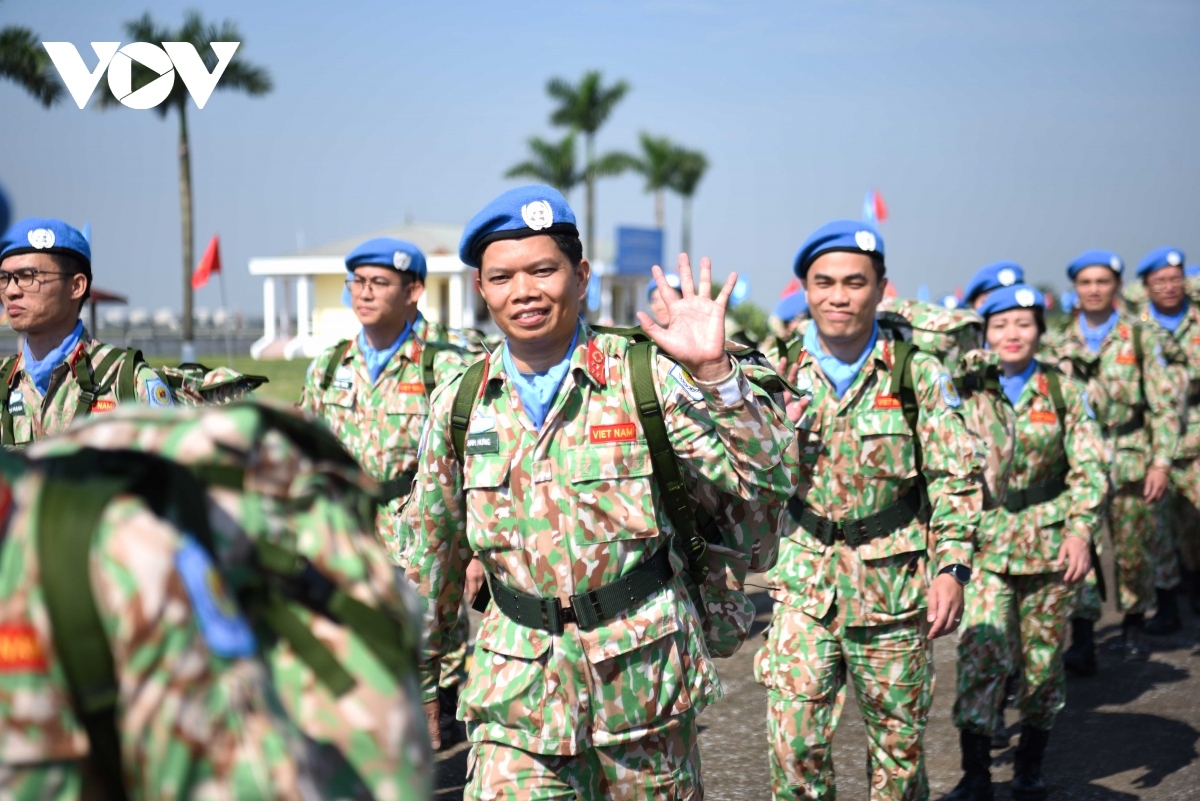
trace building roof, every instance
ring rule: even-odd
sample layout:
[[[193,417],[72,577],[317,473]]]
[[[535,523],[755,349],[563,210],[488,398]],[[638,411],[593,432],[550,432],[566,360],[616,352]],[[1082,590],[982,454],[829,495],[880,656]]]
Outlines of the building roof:
[[[443,223],[410,221],[365,235],[343,239],[298,251],[288,255],[293,257],[332,256],[343,258],[358,245],[370,239],[381,237],[390,237],[410,241],[418,247],[428,256],[457,254],[458,245],[464,229],[463,225]]]

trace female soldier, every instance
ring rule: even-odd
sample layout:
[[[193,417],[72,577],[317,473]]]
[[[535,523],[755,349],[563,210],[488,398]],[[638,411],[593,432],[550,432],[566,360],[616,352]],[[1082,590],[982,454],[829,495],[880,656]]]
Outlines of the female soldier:
[[[1047,792],[1041,773],[1042,757],[1055,716],[1064,705],[1065,685],[1061,662],[1071,585],[1083,579],[1090,567],[1090,542],[1100,523],[1098,511],[1106,492],[1105,446],[1082,384],[1038,363],[1034,357],[1045,331],[1043,294],[1028,285],[1018,284],[992,291],[978,311],[985,318],[987,347],[999,356],[1001,389],[1016,412],[1016,445],[1004,505],[983,514],[975,558],[975,579],[967,585],[960,639],[954,723],[960,731],[964,776],[947,801],[991,801],[989,748],[992,735],[1001,722],[999,710],[1006,677],[1013,671],[1015,654],[1020,653],[1025,685],[1016,705],[1021,715],[1021,734],[1016,753],[1012,795],[1020,801],[1046,798]]]

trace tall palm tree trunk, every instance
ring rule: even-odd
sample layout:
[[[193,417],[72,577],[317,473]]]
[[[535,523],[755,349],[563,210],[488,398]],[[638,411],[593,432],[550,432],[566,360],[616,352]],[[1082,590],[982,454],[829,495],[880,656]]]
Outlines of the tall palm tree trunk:
[[[664,197],[665,193],[663,188],[660,188],[655,191],[655,213],[656,227],[662,230],[665,226],[665,210],[664,205],[665,199]]]
[[[181,103],[178,108],[180,124],[179,155],[183,281],[182,344],[181,361],[195,361],[194,343],[192,274],[194,259],[193,224],[193,201],[190,164],[190,154],[185,106]]]
[[[690,256],[691,244],[691,197],[685,194],[682,199],[683,203],[682,210],[681,239],[681,251]]]
[[[586,213],[587,221],[586,244],[586,257],[591,260],[596,258],[594,247],[595,211],[595,198],[594,194],[596,177],[595,173],[594,146],[594,137],[591,133],[586,138]]]

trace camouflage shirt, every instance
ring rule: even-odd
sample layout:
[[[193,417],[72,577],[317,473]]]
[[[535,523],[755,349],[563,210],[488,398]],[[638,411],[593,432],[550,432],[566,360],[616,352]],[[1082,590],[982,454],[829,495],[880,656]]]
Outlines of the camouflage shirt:
[[[320,418],[335,432],[342,443],[376,481],[388,481],[416,471],[418,446],[429,411],[429,401],[426,397],[421,360],[425,341],[447,341],[446,328],[433,325],[419,315],[410,336],[388,363],[376,382],[372,382],[357,337],[352,342],[327,389],[320,388],[330,360],[336,355],[336,346],[319,355],[310,366],[299,406]],[[393,558],[407,564],[402,555],[406,545],[396,530],[396,515],[403,499],[396,498],[382,509],[378,519],[378,532]],[[464,370],[469,363],[467,356],[458,349],[439,350],[434,361],[435,380],[439,385]]]
[[[484,445],[473,449],[469,441],[462,466],[454,455],[449,422],[459,381],[453,380],[436,392],[416,485],[402,513],[403,524],[419,535],[413,571],[430,606],[428,657],[422,676],[426,701],[434,697],[440,661],[456,619],[468,561],[476,552],[493,579],[525,593],[568,603],[569,596],[598,588],[627,574],[665,546],[677,577],[639,606],[587,631],[569,623],[561,636],[521,626],[490,605],[477,635],[474,666],[459,705],[474,741],[487,739],[541,754],[574,754],[669,731],[676,716],[698,711],[721,695],[716,673],[681,573],[686,569],[657,485],[630,384],[626,338],[592,331],[584,325],[569,359],[569,369],[539,432],[531,427],[499,350],[491,355],[468,431]],[[778,511],[795,489],[794,429],[767,394],[746,378],[763,368],[735,366],[729,378],[715,385],[693,382],[679,365],[657,352],[652,363],[666,426],[692,490],[701,481],[750,500],[773,501]]]
[[[54,369],[46,395],[40,393],[30,375],[22,368],[23,354],[18,354],[6,369],[3,378],[10,388],[8,406],[13,422],[14,446],[22,447],[65,430],[73,421],[82,390],[71,368],[75,366],[95,371],[115,348],[92,339],[86,327],[76,348],[64,363]],[[91,414],[110,411],[120,403],[136,402],[159,407],[174,405],[172,391],[159,375],[145,363],[135,369],[135,398],[118,397],[118,374],[128,356],[121,356],[101,375],[91,373],[96,387],[105,389],[90,403]]]
[[[980,526],[975,566],[994,573],[1019,574],[1050,573],[1062,569],[1055,565],[1064,537],[1077,536],[1089,540],[1099,531],[1101,507],[1108,491],[1107,449],[1082,382],[1059,375],[1067,419],[1058,419],[1043,365],[1039,365],[1016,404],[1016,444],[1009,480],[1009,492],[1035,487],[1065,475],[1067,490],[1053,500],[1030,506],[1015,514],[1002,507],[984,512]]]
[[[1039,358],[1086,382],[1090,401],[1113,455],[1111,478],[1114,487],[1143,480],[1149,468],[1170,469],[1182,431],[1186,380],[1185,357],[1174,340],[1166,336],[1161,326],[1150,326],[1122,313],[1117,324],[1104,340],[1098,353],[1091,353],[1076,323],[1045,337]],[[1140,366],[1136,355],[1133,331],[1141,328],[1144,357]]]
[[[1164,335],[1172,336],[1186,356],[1187,362],[1188,383],[1187,396],[1188,404],[1187,433],[1176,449],[1175,460],[1189,460],[1200,458],[1200,309],[1195,301],[1190,301],[1186,315],[1176,331],[1172,332],[1161,326]],[[1159,325],[1148,312],[1142,312],[1142,319],[1149,324]]]
[[[842,538],[827,546],[799,526],[781,542],[778,564],[768,575],[773,597],[820,620],[836,603],[848,626],[878,626],[916,616],[924,606],[928,575],[953,564],[971,566],[973,545],[982,505],[981,465],[958,410],[961,402],[943,365],[933,356],[917,352],[910,363],[920,411],[917,435],[931,510],[928,525],[918,519],[891,533],[851,548]],[[866,363],[840,401],[815,357],[804,351],[799,360],[798,389],[812,391],[812,402],[797,428],[801,475],[797,498],[819,516],[836,521],[863,519],[896,503],[919,485],[914,435],[905,418],[899,399],[889,394],[894,344],[882,330]]]
[[[130,799],[292,799],[300,796],[300,785],[310,779],[296,732],[273,704],[268,673],[262,661],[252,656],[224,658],[215,654],[201,628],[202,607],[236,608],[217,582],[208,582],[207,598],[197,598],[184,580],[177,558],[186,538],[134,496],[119,496],[103,511],[88,564],[94,599],[110,647],[119,684],[117,727]],[[81,798],[88,739],[74,709],[61,661],[57,656],[42,588],[34,513],[42,479],[33,471],[14,486],[15,505],[0,552],[0,796],[28,801],[74,801]]]

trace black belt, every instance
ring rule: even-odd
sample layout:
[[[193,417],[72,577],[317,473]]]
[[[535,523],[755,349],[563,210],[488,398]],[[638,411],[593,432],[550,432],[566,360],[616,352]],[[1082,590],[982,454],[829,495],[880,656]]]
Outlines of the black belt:
[[[386,505],[395,499],[407,496],[411,490],[415,476],[415,471],[408,471],[395,478],[379,483],[379,505]]]
[[[1124,436],[1140,430],[1144,427],[1145,423],[1144,413],[1140,408],[1130,420],[1113,428],[1113,436]]]
[[[886,536],[908,525],[918,516],[923,505],[924,492],[918,487],[912,489],[895,503],[873,514],[854,520],[833,521],[818,515],[794,496],[788,502],[789,512],[798,525],[827,546],[831,546],[836,540],[842,539],[851,547],[856,547],[877,538]]]
[[[574,623],[584,630],[590,629],[634,607],[670,583],[674,576],[669,557],[670,547],[663,547],[629,574],[595,590],[571,596],[567,606],[561,606],[557,598],[544,598],[527,594],[509,587],[489,575],[487,585],[498,608],[511,620],[523,626],[558,634],[563,633],[565,624]]]
[[[1005,508],[1011,513],[1018,513],[1030,507],[1053,500],[1067,490],[1065,475],[1061,475],[1046,482],[1028,487],[1021,490],[1008,490],[1004,504]]]

